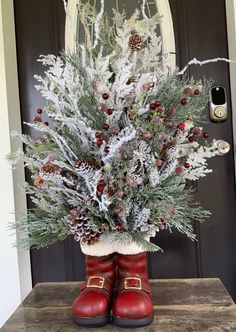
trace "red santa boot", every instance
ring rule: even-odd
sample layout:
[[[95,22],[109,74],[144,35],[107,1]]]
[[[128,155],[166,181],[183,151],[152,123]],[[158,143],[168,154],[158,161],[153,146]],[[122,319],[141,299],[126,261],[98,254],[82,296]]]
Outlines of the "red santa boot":
[[[116,297],[113,306],[113,320],[114,324],[124,327],[136,327],[148,325],[153,321],[153,306],[151,296],[151,291],[148,278],[147,269],[146,253],[143,253],[135,255],[124,255],[118,254],[117,264],[118,270],[118,288]]]
[[[74,301],[72,306],[73,318],[75,323],[79,325],[91,327],[98,327],[104,325],[110,321],[110,314],[112,303],[112,298],[115,282],[116,274],[115,267],[114,254],[100,257],[90,256],[86,256],[86,268],[87,278],[81,287],[81,293]]]

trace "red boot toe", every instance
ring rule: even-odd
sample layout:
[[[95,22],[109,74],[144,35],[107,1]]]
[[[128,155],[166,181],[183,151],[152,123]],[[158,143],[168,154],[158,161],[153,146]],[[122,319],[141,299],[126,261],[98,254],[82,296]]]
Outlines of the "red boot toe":
[[[122,292],[116,300],[113,307],[113,315],[122,319],[144,319],[153,315],[153,306],[150,300],[150,297],[146,294],[144,292],[126,291],[127,292]]]
[[[86,256],[86,263],[87,281],[82,284],[80,294],[74,301],[72,307],[73,318],[75,323],[82,326],[95,327],[103,326],[110,321],[110,315],[112,298],[115,281],[115,268],[114,255],[110,255],[108,256],[98,257],[90,256]]]
[[[91,291],[86,291],[82,292],[80,296],[79,296],[75,299],[73,304],[72,307],[73,316],[75,317],[86,318],[91,318],[105,316],[108,314],[107,309],[110,305],[110,301],[107,295],[103,293],[100,293],[96,290],[89,290]]]
[[[151,294],[151,290],[149,284],[147,272],[146,253],[135,255],[118,255],[117,265],[118,269],[118,291],[113,306],[113,323],[122,327],[138,327],[150,324],[153,320],[154,315]]]

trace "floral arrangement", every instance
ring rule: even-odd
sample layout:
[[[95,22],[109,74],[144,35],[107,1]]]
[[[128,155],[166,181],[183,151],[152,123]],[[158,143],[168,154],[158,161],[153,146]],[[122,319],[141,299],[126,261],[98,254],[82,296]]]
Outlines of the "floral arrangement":
[[[32,183],[27,183],[25,189],[35,206],[13,226],[30,235],[24,238],[23,246],[41,248],[72,235],[75,240],[85,244],[92,245],[101,238],[110,241],[118,240],[124,243],[132,241],[137,242],[147,250],[154,251],[161,248],[149,242],[149,238],[155,236],[158,231],[170,231],[174,228],[185,234],[191,239],[195,239],[191,220],[201,222],[211,214],[194,202],[191,183],[213,171],[207,168],[207,159],[217,155],[216,141],[209,142],[209,134],[202,129],[202,113],[207,103],[211,82],[189,79],[177,69],[173,70],[168,66],[168,56],[162,52],[161,38],[156,33],[160,18],[158,13],[151,18],[142,15],[145,9],[138,10],[128,19],[125,14],[114,11],[114,15],[111,23],[104,13],[104,2],[101,0],[102,7],[98,15],[88,3],[79,2],[79,13],[85,36],[85,43],[78,45],[75,54],[64,53],[59,58],[53,55],[41,56],[40,61],[47,69],[44,76],[36,76],[39,83],[36,88],[48,102],[44,109],[38,109],[33,122],[26,125],[34,128],[39,135],[34,139],[27,135],[12,133],[21,139],[25,146],[24,152],[18,151],[11,154],[8,158],[14,166],[21,159],[32,174]]]

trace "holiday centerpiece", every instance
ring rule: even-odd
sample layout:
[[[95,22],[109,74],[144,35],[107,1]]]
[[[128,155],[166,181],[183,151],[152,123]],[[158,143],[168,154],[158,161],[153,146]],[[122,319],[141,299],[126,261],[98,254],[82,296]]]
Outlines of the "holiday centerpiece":
[[[123,275],[120,268],[135,267],[134,260],[145,267],[145,251],[156,251],[161,249],[150,242],[150,238],[161,232],[175,229],[195,240],[192,221],[202,222],[211,213],[195,203],[191,183],[211,172],[207,165],[207,159],[216,156],[218,152],[216,140],[210,141],[208,132],[204,131],[202,123],[202,113],[207,103],[211,82],[194,80],[168,66],[168,55],[162,53],[161,39],[156,32],[161,17],[157,14],[150,18],[142,18],[141,11],[136,10],[131,18],[114,10],[113,23],[104,15],[104,0],[100,13],[87,3],[79,2],[79,15],[85,32],[85,43],[78,45],[75,54],[63,53],[59,58],[53,55],[41,56],[39,61],[47,68],[44,76],[35,76],[39,83],[36,88],[48,102],[44,109],[38,109],[32,123],[26,123],[39,134],[35,139],[27,135],[12,133],[23,141],[25,149],[11,154],[9,159],[13,165],[22,160],[31,173],[32,183],[26,183],[25,190],[35,205],[13,226],[28,236],[23,239],[22,246],[40,248],[72,235],[89,259],[88,278],[80,296],[73,305],[73,312],[76,323],[83,325],[102,325],[109,321],[111,302],[105,304],[101,312],[91,312],[91,308],[84,312],[90,291],[99,288],[99,301],[104,301],[100,291],[111,293],[116,277],[113,273],[108,278],[98,264],[110,264],[114,271],[114,254],[118,252],[118,272],[119,294],[113,308],[114,323],[124,326],[139,326],[148,324],[154,319],[147,274],[132,270]],[[125,309],[125,298],[130,291],[134,297],[134,303],[129,303],[130,314]],[[144,300],[146,313],[141,308]],[[137,300],[136,294],[143,297]]]

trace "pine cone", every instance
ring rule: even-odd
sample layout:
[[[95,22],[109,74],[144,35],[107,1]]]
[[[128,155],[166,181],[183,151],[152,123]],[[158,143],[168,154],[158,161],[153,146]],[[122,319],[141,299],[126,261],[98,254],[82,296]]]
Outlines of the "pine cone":
[[[174,140],[173,140],[169,142],[165,145],[160,154],[160,158],[163,159],[165,159],[174,152],[175,152],[177,146],[177,142]]]
[[[137,33],[135,32],[133,33],[132,34],[129,39],[129,47],[131,48],[132,52],[139,51],[143,48],[144,44],[142,37]]]
[[[94,160],[76,160],[75,162],[75,166],[76,168],[80,168],[82,166],[87,166],[85,165],[92,167],[94,169],[98,169],[96,170],[100,169],[100,167],[98,163]]]
[[[91,228],[91,225],[90,218],[88,217],[85,209],[81,207],[77,207],[77,208],[71,210],[68,216],[68,220],[67,220],[70,230],[71,234],[73,234],[76,241],[80,241],[82,244],[87,245],[91,245],[97,242],[99,239],[102,232],[100,229],[96,231],[95,230]]]
[[[138,79],[134,76],[131,77],[127,80],[126,85],[130,85],[131,83],[135,83],[137,80]]]
[[[55,173],[55,167],[52,163],[49,163],[45,164],[43,167],[42,165],[41,171],[46,175],[52,174]]]
[[[34,180],[34,186],[39,188],[40,187],[43,185],[44,181],[40,176],[36,176]]]
[[[109,196],[114,196],[115,192],[115,190],[113,188],[109,187],[108,186],[107,193]]]

